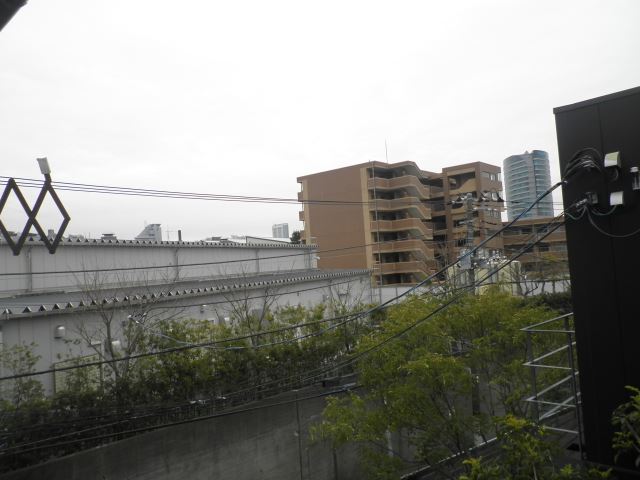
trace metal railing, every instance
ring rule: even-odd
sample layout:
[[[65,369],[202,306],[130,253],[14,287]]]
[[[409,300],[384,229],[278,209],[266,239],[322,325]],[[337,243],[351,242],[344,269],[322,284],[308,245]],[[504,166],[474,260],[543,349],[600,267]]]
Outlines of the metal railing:
[[[575,332],[573,325],[573,313],[568,313],[521,329],[526,335],[528,361],[523,364],[531,369],[531,378],[532,394],[524,400],[532,406],[533,419],[539,424],[550,430],[573,436],[582,456],[583,435],[580,391],[578,379],[579,373],[577,367]],[[545,350],[540,354],[534,350]]]

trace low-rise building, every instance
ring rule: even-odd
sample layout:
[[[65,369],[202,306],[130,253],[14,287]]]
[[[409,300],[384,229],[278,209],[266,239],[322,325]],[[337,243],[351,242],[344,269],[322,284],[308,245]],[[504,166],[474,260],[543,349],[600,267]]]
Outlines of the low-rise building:
[[[105,324],[109,323],[111,342],[123,343],[122,330],[133,321],[153,315],[155,319],[194,319],[226,324],[234,318],[234,307],[239,301],[248,312],[259,312],[289,305],[311,307],[330,300],[345,305],[371,302],[369,271],[353,269],[322,271],[317,268],[316,246],[274,242],[257,243],[153,242],[114,240],[63,240],[55,255],[50,255],[41,241],[30,239],[19,256],[14,256],[6,243],[0,243],[0,262],[6,266],[0,274],[0,343],[5,349],[15,345],[33,345],[35,355],[39,357],[35,370],[46,370],[77,357],[91,357],[105,350]],[[47,389],[55,389],[55,374],[48,374],[40,378]],[[5,369],[0,376],[12,374]]]
[[[288,223],[283,223],[279,224],[274,224],[272,227],[272,237],[277,238],[284,238],[288,239],[289,237],[289,227]]]
[[[529,280],[567,282],[569,277],[566,234],[564,225],[561,225],[537,244],[529,247],[519,259],[522,265],[522,272]],[[505,255],[510,256],[518,252],[530,242],[533,236],[546,232],[550,224],[554,224],[563,220],[557,220],[553,217],[539,217],[537,218],[525,218],[518,221],[503,232]]]

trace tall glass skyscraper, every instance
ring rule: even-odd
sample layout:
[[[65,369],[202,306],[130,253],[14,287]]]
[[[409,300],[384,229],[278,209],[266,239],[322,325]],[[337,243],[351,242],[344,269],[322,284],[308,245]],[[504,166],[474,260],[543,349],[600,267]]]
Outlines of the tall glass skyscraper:
[[[541,194],[551,187],[551,182],[548,152],[534,149],[531,153],[527,151],[523,154],[510,156],[503,161],[503,171],[508,218],[510,221],[528,207]],[[551,195],[534,207],[524,218],[546,217],[553,216],[553,207]]]

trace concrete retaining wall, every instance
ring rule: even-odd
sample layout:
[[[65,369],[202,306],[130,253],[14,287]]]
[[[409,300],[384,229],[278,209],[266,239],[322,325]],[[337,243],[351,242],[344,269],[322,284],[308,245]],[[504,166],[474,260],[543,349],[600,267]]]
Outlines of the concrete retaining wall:
[[[218,479],[247,480],[356,480],[364,477],[359,469],[356,452],[349,448],[334,452],[327,444],[310,444],[308,431],[311,424],[319,421],[326,397],[303,399],[315,392],[300,392],[301,400],[215,418],[162,429],[51,461],[43,464],[0,476],[0,480],[84,480],[89,479],[112,480],[207,480]],[[302,434],[298,438],[298,428]]]

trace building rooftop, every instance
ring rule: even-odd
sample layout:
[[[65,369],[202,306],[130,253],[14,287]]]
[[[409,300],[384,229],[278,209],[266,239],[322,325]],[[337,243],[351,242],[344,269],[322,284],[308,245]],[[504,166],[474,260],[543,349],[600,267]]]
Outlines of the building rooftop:
[[[169,247],[218,248],[253,248],[257,247],[266,248],[290,248],[315,249],[318,245],[306,244],[295,244],[279,239],[269,239],[265,237],[249,237],[258,241],[249,243],[230,240],[225,242],[199,241],[161,241],[139,240],[125,240],[113,238],[90,239],[75,235],[61,239],[60,246],[87,246],[91,245],[95,246],[116,247]],[[36,245],[45,246],[41,240],[37,239],[38,235],[32,235],[26,240],[25,245]],[[7,243],[4,239],[0,238],[0,245]],[[258,240],[265,240],[262,243]]]
[[[274,287],[324,279],[350,277],[369,274],[369,270],[335,270],[327,271],[312,269],[292,272],[220,277],[197,281],[171,282],[163,284],[134,286],[114,289],[106,289],[88,293],[80,291],[68,292],[54,292],[35,295],[22,295],[0,298],[0,313],[5,318],[20,316],[33,316],[91,309],[96,309],[98,305],[109,305],[144,304],[150,301],[159,302],[168,302],[179,298],[205,296],[216,294],[270,286]]]

